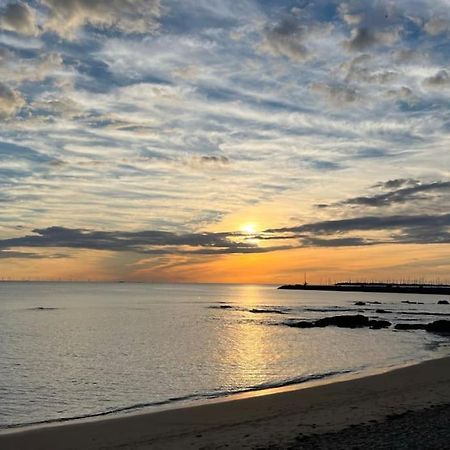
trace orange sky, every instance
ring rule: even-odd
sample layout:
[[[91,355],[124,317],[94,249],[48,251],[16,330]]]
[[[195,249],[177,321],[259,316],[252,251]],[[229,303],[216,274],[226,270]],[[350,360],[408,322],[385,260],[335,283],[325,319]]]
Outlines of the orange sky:
[[[423,277],[433,280],[438,278],[446,279],[450,270],[450,245],[381,245],[368,247],[324,248],[298,249],[262,254],[209,256],[205,257],[177,256],[147,259],[131,254],[118,255],[112,252],[83,250],[74,251],[70,258],[46,259],[34,260],[32,264],[24,260],[16,260],[0,261],[1,278],[17,279],[66,280],[100,280],[111,281],[123,279],[131,281],[180,282],[268,283],[288,283],[303,282],[305,272],[309,283],[324,283],[354,279],[411,279]]]

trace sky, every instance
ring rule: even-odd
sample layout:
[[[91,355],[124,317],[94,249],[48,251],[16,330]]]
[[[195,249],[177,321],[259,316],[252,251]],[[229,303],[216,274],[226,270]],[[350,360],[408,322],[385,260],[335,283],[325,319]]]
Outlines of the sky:
[[[0,278],[51,280],[118,280],[168,282],[229,282],[272,283],[303,282],[305,273],[309,282],[380,279],[399,280],[448,280],[450,271],[450,0],[347,1],[207,0],[0,0]]]

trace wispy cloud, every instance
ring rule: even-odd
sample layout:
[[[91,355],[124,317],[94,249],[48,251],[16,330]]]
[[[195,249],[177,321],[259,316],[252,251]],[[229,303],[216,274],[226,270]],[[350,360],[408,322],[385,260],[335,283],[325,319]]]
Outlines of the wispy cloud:
[[[311,224],[362,218],[437,217],[448,199],[450,98],[448,57],[449,7],[445,1],[306,1],[297,3],[255,1],[97,0],[39,0],[31,2],[4,1],[0,8],[0,120],[2,124],[0,151],[0,181],[2,209],[1,239],[24,239],[45,247],[51,240],[61,247],[52,226],[78,233],[77,242],[92,250],[101,231],[107,232],[105,250],[126,239],[122,233],[139,233],[144,230],[173,233],[172,238],[238,228],[236,221],[253,221],[247,216],[257,212],[269,223],[261,228],[288,229],[293,215],[310,228],[287,244],[291,246],[355,246],[385,242],[427,243],[433,239],[414,234],[415,228],[405,226],[366,229],[338,231],[328,235]],[[169,244],[160,247],[148,240],[147,251],[175,253],[218,253],[271,252],[262,241],[271,237],[282,240],[283,232],[267,232],[256,246],[225,233],[223,246]],[[142,252],[145,244],[125,246],[123,251]],[[445,229],[440,227],[436,236],[446,243]]]

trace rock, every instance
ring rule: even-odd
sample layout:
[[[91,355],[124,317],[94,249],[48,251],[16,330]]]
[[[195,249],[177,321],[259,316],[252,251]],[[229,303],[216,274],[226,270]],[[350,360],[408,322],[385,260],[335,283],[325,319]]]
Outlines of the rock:
[[[284,324],[290,327],[299,328],[321,328],[331,326],[335,326],[341,328],[356,328],[369,327],[373,329],[379,329],[391,326],[390,322],[383,320],[369,320],[369,318],[362,315],[343,315],[337,316],[327,317],[313,321],[284,322]]]
[[[397,324],[393,327],[397,330],[425,330],[427,326],[427,324],[409,323],[400,323],[398,324]]]
[[[311,328],[315,327],[315,326],[314,322],[303,321],[300,321],[296,322],[285,322],[284,324],[290,327],[299,328]]]
[[[253,308],[255,309],[250,309],[249,312],[254,313],[270,313],[281,314],[285,314],[285,312],[283,311],[278,310],[274,309],[261,309]]]
[[[335,326],[343,328],[356,328],[369,326],[369,319],[362,315],[343,315],[341,316],[335,316],[323,318],[316,321],[315,324],[316,327],[320,327]]]
[[[374,304],[378,305],[382,304],[382,302],[376,301],[370,301],[366,303],[370,304]]]
[[[366,303],[362,301],[358,301],[353,304],[356,306],[365,306],[366,304]]]
[[[425,329],[429,332],[444,333],[450,333],[450,321],[448,320],[439,320],[431,323],[427,325]]]
[[[450,304],[449,301],[445,300],[441,300],[436,304],[441,305],[448,305]]]
[[[424,304],[423,302],[411,301],[407,300],[405,301],[401,301],[401,303],[408,304],[412,304],[416,305],[419,304]]]
[[[392,325],[391,322],[384,320],[369,320],[369,325],[371,329],[378,329],[387,328],[391,326]]]
[[[376,309],[375,313],[376,312],[378,314],[387,314],[392,312],[387,310],[381,309]]]

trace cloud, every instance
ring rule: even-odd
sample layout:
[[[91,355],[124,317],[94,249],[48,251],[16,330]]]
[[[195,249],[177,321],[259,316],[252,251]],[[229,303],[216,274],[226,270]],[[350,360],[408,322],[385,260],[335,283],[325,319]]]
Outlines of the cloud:
[[[31,36],[36,36],[38,33],[38,29],[36,23],[36,13],[28,5],[22,2],[10,3],[6,5],[7,6],[0,11],[0,29],[11,31]]]
[[[431,182],[433,183],[419,184],[409,187],[405,187],[387,192],[371,196],[363,196],[352,198],[338,203],[341,205],[362,206],[380,207],[381,206],[389,206],[396,203],[405,203],[417,200],[430,200],[429,194],[444,193],[450,193],[450,182]]]
[[[385,84],[391,82],[397,78],[398,74],[396,71],[390,69],[388,70],[373,70],[366,65],[371,62],[373,58],[367,54],[363,54],[354,58],[348,63],[343,64],[341,68],[345,73],[345,81],[348,83],[361,82],[359,83],[381,84]]]
[[[64,254],[53,254],[53,255],[34,253],[26,252],[12,251],[8,251],[0,250],[0,259],[61,259],[68,258],[71,256]]]
[[[450,75],[448,71],[444,69],[438,71],[435,75],[425,78],[424,83],[427,86],[433,88],[439,88],[446,87],[450,86]]]
[[[160,0],[40,0],[48,9],[49,15],[45,25],[46,30],[53,31],[67,38],[73,38],[76,31],[83,26],[88,25],[99,28],[107,28],[111,27],[125,33],[150,33],[155,31],[158,26],[157,20],[160,14]]]
[[[306,27],[301,24],[296,16],[291,15],[285,17],[277,23],[271,25],[267,25],[264,30],[263,35],[264,39],[261,46],[262,50],[276,56],[283,56],[298,62],[303,61],[310,56],[310,52],[305,45],[305,41],[307,36],[307,32]]]
[[[314,244],[320,246],[336,246],[340,243],[344,245],[369,245],[393,243],[425,244],[450,243],[450,213],[441,215],[403,215],[381,216],[365,216],[347,219],[322,221],[309,223],[297,226],[265,230],[264,232],[278,236],[298,238],[308,246]],[[341,236],[342,234],[361,232],[362,236]],[[328,236],[338,235],[330,240]]]
[[[352,51],[364,51],[371,47],[378,45],[391,45],[396,42],[399,38],[399,30],[385,31],[374,31],[367,28],[359,28],[352,30],[351,38],[344,43],[346,48]]]
[[[398,179],[394,179],[381,182],[377,183],[373,187],[377,188],[388,189],[396,189],[401,187],[410,186],[416,186],[420,183],[418,180],[410,178],[402,178]]]
[[[17,85],[26,81],[35,82],[41,81],[51,76],[56,77],[64,75],[67,77],[68,73],[64,73],[64,64],[62,56],[58,53],[44,53],[34,58],[19,58],[14,52],[10,52],[0,53],[0,59],[1,63],[0,70],[0,76],[3,81]]]
[[[375,187],[389,190],[379,194],[364,196],[353,197],[330,205],[316,205],[321,208],[332,206],[347,206],[388,207],[397,204],[407,204],[411,205],[412,202],[420,200],[427,200],[428,204],[432,201],[440,201],[443,194],[450,194],[450,181],[441,181],[421,184],[419,181],[411,179],[396,179],[376,184]]]
[[[230,164],[229,158],[223,155],[202,155],[200,156],[192,156],[187,160],[187,164],[191,167],[195,169],[222,169],[227,168]]]
[[[341,106],[342,104],[346,104],[353,103],[358,100],[359,96],[357,90],[351,86],[345,85],[330,85],[322,83],[313,83],[310,87],[311,91],[318,93],[327,101],[332,104],[336,106]]]
[[[344,46],[351,51],[363,51],[376,46],[392,45],[399,39],[403,26],[402,22],[405,20],[405,16],[400,12],[395,3],[383,2],[372,2],[354,1],[352,2],[344,2],[339,5],[339,12],[341,17],[351,28],[351,34],[350,39],[344,41]]]
[[[9,117],[14,116],[19,109],[25,104],[24,100],[19,92],[10,88],[6,85],[0,82],[0,119],[5,119]]]
[[[424,30],[429,34],[433,36],[437,36],[438,35],[449,31],[450,27],[450,20],[446,17],[435,16],[426,22],[424,26]]]
[[[0,249],[25,248],[64,248],[101,250],[119,252],[131,252],[154,255],[173,254],[220,254],[243,253],[262,253],[290,248],[286,246],[268,247],[260,247],[252,243],[248,243],[244,234],[240,233],[189,233],[183,234],[153,230],[135,232],[115,231],[95,231],[54,226],[49,228],[32,230],[34,234],[21,237],[0,240]]]

